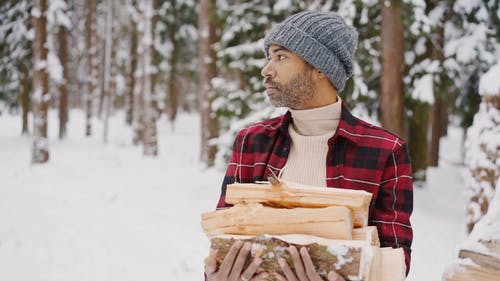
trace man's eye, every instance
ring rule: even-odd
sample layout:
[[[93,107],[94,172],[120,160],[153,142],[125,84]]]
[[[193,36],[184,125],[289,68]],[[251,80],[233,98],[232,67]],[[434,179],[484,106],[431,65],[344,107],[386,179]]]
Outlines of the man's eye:
[[[279,61],[286,59],[287,58],[283,55],[279,55],[277,56]]]

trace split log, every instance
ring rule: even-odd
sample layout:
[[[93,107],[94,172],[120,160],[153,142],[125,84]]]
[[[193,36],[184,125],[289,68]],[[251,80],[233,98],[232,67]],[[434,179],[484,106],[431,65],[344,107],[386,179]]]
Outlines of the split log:
[[[374,246],[380,247],[380,242],[377,229],[375,226],[367,226],[369,227],[358,228],[354,228],[352,233],[353,239],[354,240],[366,241],[367,242]]]
[[[307,208],[315,208],[333,206],[345,206],[353,211],[353,222],[355,227],[362,227],[367,226],[369,207],[372,196],[372,194],[366,191],[334,188],[325,188],[305,185],[286,181],[283,181],[279,184],[275,185],[265,182],[250,184],[244,184],[238,183],[227,185],[226,195],[225,199],[227,203],[233,204],[256,203],[261,203],[267,206],[286,208],[302,207]]]
[[[405,257],[404,252],[402,248],[398,248],[394,249],[389,247],[387,248],[380,248],[380,280],[387,281],[402,281],[406,279],[406,268]]]
[[[464,259],[469,258],[476,264],[482,267],[486,267],[500,272],[500,256],[496,254],[492,253],[491,255],[484,253],[480,253],[468,250],[463,249],[459,251],[459,258],[460,258]]]
[[[283,257],[294,271],[294,265],[291,257],[287,249],[291,244],[299,248],[306,247],[319,274],[326,279],[327,274],[333,270],[344,277],[348,281],[380,281],[377,274],[371,274],[372,270],[378,268],[377,264],[372,264],[376,258],[374,254],[378,248],[374,247],[367,243],[358,241],[339,241],[312,236],[304,235],[284,235],[278,236],[262,235],[255,237],[250,236],[224,235],[211,238],[211,250],[214,251],[217,263],[217,267],[219,267],[232,244],[237,240],[248,241],[252,243],[252,248],[250,256],[246,262],[248,265],[254,257],[260,257],[263,261],[256,273],[267,272],[274,277],[276,273],[285,276],[276,260]],[[268,280],[279,280],[272,277]]]
[[[496,281],[500,280],[500,271],[492,269],[471,264],[455,264],[448,269],[445,273],[443,280],[446,281]]]
[[[210,236],[225,234],[257,235],[264,234],[288,234],[292,233],[314,235],[327,238],[336,239],[352,239],[352,225],[351,212],[347,207],[332,206],[324,208],[307,208],[279,209],[270,207],[266,207],[259,203],[255,204],[239,204],[227,209],[219,210],[202,214],[202,226],[206,234]]]

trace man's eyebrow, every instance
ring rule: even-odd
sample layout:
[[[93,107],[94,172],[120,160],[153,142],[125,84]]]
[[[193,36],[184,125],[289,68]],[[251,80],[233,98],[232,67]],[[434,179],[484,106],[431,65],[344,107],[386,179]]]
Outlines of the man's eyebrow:
[[[279,51],[291,52],[289,50],[283,47],[277,47],[276,49],[272,50],[273,53],[277,53]]]

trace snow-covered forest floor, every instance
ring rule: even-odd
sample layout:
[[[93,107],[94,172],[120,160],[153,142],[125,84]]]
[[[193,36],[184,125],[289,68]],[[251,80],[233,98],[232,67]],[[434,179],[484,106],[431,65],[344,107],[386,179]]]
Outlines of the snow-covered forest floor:
[[[82,112],[73,110],[70,114],[68,138],[62,141],[57,140],[57,112],[50,112],[49,121],[50,149],[50,162],[45,165],[30,165],[31,138],[20,136],[21,125],[19,116],[1,115],[0,121],[0,281],[75,281],[178,280],[189,281],[202,280],[203,259],[208,252],[208,240],[204,237],[200,225],[200,213],[214,209],[218,196],[223,170],[205,169],[199,162],[199,120],[197,115],[180,114],[173,133],[165,119],[159,121],[159,158],[144,158],[140,147],[131,146],[131,131],[123,124],[124,117],[120,112],[110,120],[109,144],[102,143],[102,128],[100,122],[94,121],[94,137],[84,138],[84,117]],[[456,256],[456,246],[465,239],[464,215],[465,209],[463,181],[461,175],[463,167],[460,163],[462,131],[451,126],[448,137],[442,139],[440,167],[429,169],[427,186],[415,189],[414,214],[412,218],[414,229],[413,262],[408,281],[440,280],[443,270]]]

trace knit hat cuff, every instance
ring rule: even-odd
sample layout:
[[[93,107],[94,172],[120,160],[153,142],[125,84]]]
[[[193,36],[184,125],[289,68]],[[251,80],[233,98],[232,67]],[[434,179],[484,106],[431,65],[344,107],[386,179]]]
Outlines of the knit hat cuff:
[[[272,44],[277,44],[297,54],[310,64],[319,70],[329,78],[330,82],[334,85],[338,92],[341,92],[344,88],[346,80],[350,76],[342,66],[343,65],[337,56],[329,50],[325,46],[309,35],[298,29],[293,25],[281,23],[274,27],[274,31],[266,37],[264,42],[266,55],[268,55],[269,46]],[[316,59],[318,58],[323,58],[320,60]]]

